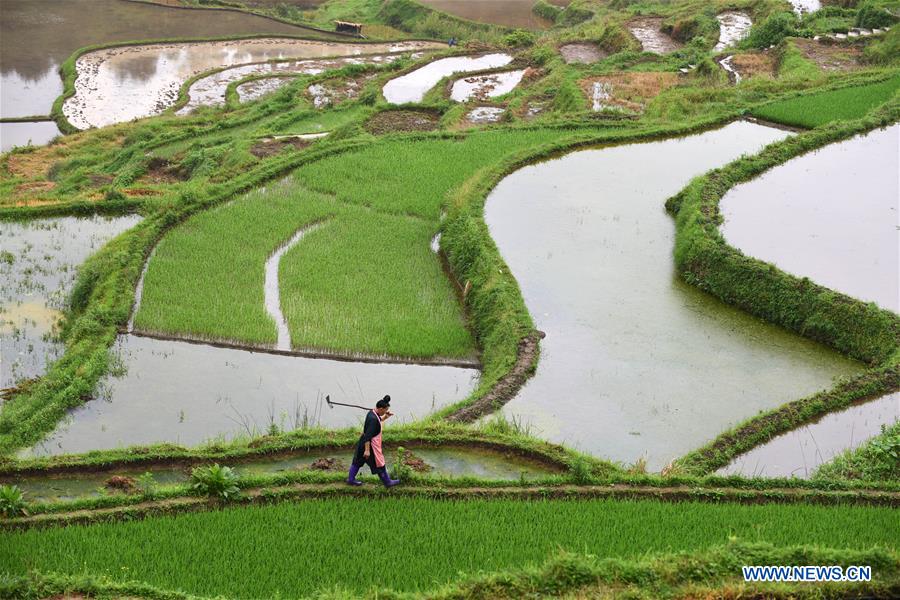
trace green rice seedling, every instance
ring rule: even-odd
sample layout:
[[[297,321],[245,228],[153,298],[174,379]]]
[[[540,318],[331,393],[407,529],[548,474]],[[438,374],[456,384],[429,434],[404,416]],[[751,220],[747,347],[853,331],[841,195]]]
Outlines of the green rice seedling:
[[[771,121],[802,127],[812,128],[840,120],[850,120],[862,117],[872,109],[890,99],[900,88],[900,74],[882,82],[810,94],[764,105],[753,111],[754,116]]]
[[[308,234],[282,257],[279,273],[281,304],[290,331],[292,347],[326,348],[340,351],[418,357],[436,356],[465,357],[473,354],[474,342],[467,329],[451,284],[442,271],[440,262],[429,246],[436,229],[435,224],[408,217],[394,216],[350,206],[340,216]]]
[[[226,501],[232,499],[238,495],[240,491],[236,484],[238,480],[237,474],[228,466],[221,466],[217,463],[210,466],[204,467],[197,467],[192,470],[191,477],[194,489],[200,493],[206,495],[219,497]]]
[[[737,539],[746,542],[768,542],[777,547],[809,545],[848,549],[895,548],[900,537],[900,525],[892,508],[804,505],[753,505],[686,502],[567,500],[524,501],[506,500],[436,500],[424,498],[330,498],[152,518],[136,521],[0,533],[0,572],[23,574],[32,569],[70,574],[89,572],[124,582],[140,574],[141,580],[164,589],[179,589],[196,595],[246,598],[307,596],[338,585],[355,592],[392,589],[402,591],[427,590],[470,574],[541,563],[559,549],[605,557],[634,558],[653,552],[696,551]],[[348,577],[348,560],[361,564],[381,564],[384,568],[356,570]],[[172,560],[172,556],[190,556],[192,560]]]
[[[26,505],[23,491],[15,485],[0,485],[0,514],[8,518],[27,515]]]

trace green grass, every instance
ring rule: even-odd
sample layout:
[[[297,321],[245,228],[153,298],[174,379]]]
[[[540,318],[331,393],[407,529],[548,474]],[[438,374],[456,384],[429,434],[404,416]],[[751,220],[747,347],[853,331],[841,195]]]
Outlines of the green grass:
[[[31,568],[47,571],[102,574],[121,580],[137,578],[156,586],[207,595],[224,594],[234,597],[271,597],[279,593],[293,596],[340,584],[358,592],[376,587],[406,590],[429,588],[466,574],[540,563],[561,549],[604,557],[637,557],[649,552],[692,550],[725,543],[732,535],[747,541],[767,541],[778,546],[812,544],[855,549],[876,546],[894,547],[900,536],[900,525],[891,509],[878,508],[763,505],[668,504],[649,501],[439,501],[424,499],[389,499],[370,501],[331,499],[148,519],[143,521],[0,534],[0,571],[20,574]],[[172,560],[190,555],[191,560]]]
[[[900,76],[895,76],[882,82],[810,94],[764,105],[754,110],[753,115],[763,119],[795,126],[812,128],[840,120],[850,120],[862,117],[872,109],[890,99],[900,87]]]
[[[825,464],[818,468],[813,477],[817,479],[855,479],[867,481],[900,481],[900,421],[889,427],[882,427],[882,432],[854,450],[848,450],[835,457],[831,462]]]

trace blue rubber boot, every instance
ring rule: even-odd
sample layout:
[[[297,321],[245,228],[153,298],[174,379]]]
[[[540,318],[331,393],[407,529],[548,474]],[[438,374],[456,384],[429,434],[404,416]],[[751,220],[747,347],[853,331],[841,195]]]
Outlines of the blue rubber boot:
[[[363,482],[357,480],[356,477],[360,467],[354,464],[351,464],[348,475],[347,483],[350,485],[357,486],[363,485]]]
[[[379,475],[380,478],[385,487],[389,488],[397,485],[401,482],[398,478],[397,480],[391,479],[386,469],[380,472]]]

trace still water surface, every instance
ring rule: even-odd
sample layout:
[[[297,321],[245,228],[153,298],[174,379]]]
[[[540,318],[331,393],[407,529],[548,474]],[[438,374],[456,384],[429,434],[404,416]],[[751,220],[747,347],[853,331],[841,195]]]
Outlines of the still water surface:
[[[535,434],[605,458],[632,463],[643,457],[653,471],[711,439],[730,426],[759,412],[831,386],[832,377],[860,372],[862,367],[830,350],[751,317],[682,282],[673,271],[674,222],[664,209],[664,202],[697,175],[787,136],[786,132],[739,121],[720,129],[681,139],[580,151],[521,169],[500,182],[486,202],[486,219],[493,237],[518,282],[538,328],[546,332],[537,373],[503,411],[522,420]]]

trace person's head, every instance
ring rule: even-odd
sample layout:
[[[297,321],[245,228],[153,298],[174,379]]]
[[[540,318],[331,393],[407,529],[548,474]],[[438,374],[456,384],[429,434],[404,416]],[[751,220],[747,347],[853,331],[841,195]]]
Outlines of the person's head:
[[[375,410],[379,415],[384,415],[389,410],[390,406],[390,400],[391,400],[389,395],[385,395],[382,399],[377,402]]]

